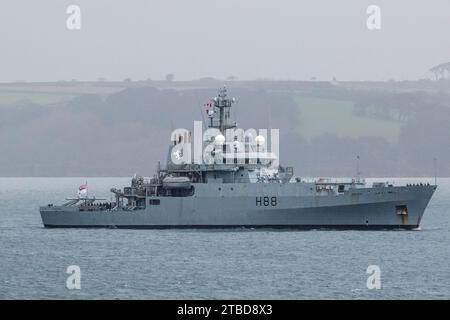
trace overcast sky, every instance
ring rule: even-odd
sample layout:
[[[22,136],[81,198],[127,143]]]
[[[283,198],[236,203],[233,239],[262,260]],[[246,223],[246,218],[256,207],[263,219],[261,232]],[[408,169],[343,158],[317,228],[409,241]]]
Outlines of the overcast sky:
[[[333,76],[340,80],[395,80],[430,78],[429,68],[440,63],[450,61],[450,0],[444,0],[326,0],[303,1],[295,0],[92,0],[2,0],[0,12],[0,81],[93,80],[102,77],[111,80],[134,79],[163,79],[167,73],[174,73],[177,80],[192,79],[208,76],[222,78],[233,75],[241,79],[267,78],[288,80],[316,78],[320,80],[331,80]],[[81,30],[67,30],[67,6],[75,4],[81,8]],[[373,4],[381,7],[381,30],[368,30],[366,8]]]

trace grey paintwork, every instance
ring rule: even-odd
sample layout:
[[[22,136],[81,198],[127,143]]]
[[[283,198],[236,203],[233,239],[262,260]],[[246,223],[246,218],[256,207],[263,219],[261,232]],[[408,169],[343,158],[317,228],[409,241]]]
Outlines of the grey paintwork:
[[[141,177],[133,177],[131,186],[120,190],[114,189],[110,190],[116,195],[116,201],[107,205],[95,205],[95,199],[74,199],[61,206],[48,205],[40,208],[43,224],[47,227],[94,227],[149,228],[253,227],[294,228],[348,228],[352,229],[401,228],[411,229],[418,227],[426,207],[437,186],[421,184],[402,186],[394,186],[384,183],[374,183],[371,187],[358,178],[346,183],[319,179],[313,182],[308,182],[293,178],[293,169],[280,167],[273,173],[267,174],[272,155],[265,153],[269,158],[246,159],[229,162],[225,160],[211,164],[173,164],[170,155],[177,143],[176,139],[169,150],[166,170],[161,170],[158,166],[157,174],[151,180],[146,180]],[[214,112],[210,113],[210,127],[222,131],[236,126],[228,121],[231,104],[236,100],[227,98],[224,88],[214,100]],[[227,147],[218,144],[214,151],[230,156]],[[219,120],[214,118],[217,113]]]
[[[405,187],[363,188],[350,189],[341,194],[314,195],[310,188],[316,185],[304,182],[280,184],[228,184],[219,191],[219,185],[201,184],[196,185],[196,195],[189,197],[159,197],[160,205],[148,205],[144,210],[121,210],[79,211],[77,207],[41,207],[41,214],[45,227],[122,227],[126,228],[189,227],[234,227],[238,226],[257,227],[288,227],[311,228],[325,227],[336,228],[417,228],[426,207],[435,189],[435,186],[421,185]],[[277,196],[277,206],[256,206],[256,199],[261,196]],[[397,214],[396,209],[397,205],[406,205],[408,209],[407,218]],[[157,197],[147,197],[146,203]]]

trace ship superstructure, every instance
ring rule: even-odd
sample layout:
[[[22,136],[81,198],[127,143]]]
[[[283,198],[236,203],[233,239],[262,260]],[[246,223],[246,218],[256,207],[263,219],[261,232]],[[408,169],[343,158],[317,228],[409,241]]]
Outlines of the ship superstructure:
[[[136,175],[131,179],[131,185],[122,189],[110,189],[116,200],[107,202],[86,196],[68,199],[68,203],[58,206],[52,204],[39,208],[45,227],[106,227],[129,228],[207,228],[246,227],[287,228],[377,229],[412,229],[418,227],[426,207],[437,186],[420,183],[413,185],[397,186],[384,182],[376,182],[370,185],[358,177],[346,180],[318,179],[312,181],[295,177],[293,168],[281,166],[278,162],[278,155],[272,151],[276,141],[265,134],[259,134],[254,130],[239,130],[231,115],[231,110],[236,99],[228,98],[226,88],[221,88],[216,97],[207,103],[206,131],[199,137],[186,130],[175,131],[172,135],[166,163],[163,169],[159,163],[155,175],[149,179]]]

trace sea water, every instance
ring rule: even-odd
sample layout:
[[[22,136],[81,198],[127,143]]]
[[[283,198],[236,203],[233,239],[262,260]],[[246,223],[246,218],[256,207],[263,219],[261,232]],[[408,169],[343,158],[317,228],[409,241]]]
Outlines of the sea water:
[[[60,204],[68,196],[74,196],[79,185],[88,182],[89,194],[110,199],[109,188],[115,187],[121,188],[130,183],[128,178],[0,178],[0,298],[5,299],[334,299],[380,299],[384,298],[415,299],[450,299],[450,179],[438,179],[438,188],[425,213],[420,231],[333,231],[327,230],[295,231],[239,229],[225,230],[135,230],[113,229],[47,229],[43,227],[38,208],[49,203]],[[67,285],[69,265],[79,267],[79,290]],[[382,179],[400,183],[427,182],[434,183],[433,179]],[[369,276],[379,279],[379,288],[367,284]]]

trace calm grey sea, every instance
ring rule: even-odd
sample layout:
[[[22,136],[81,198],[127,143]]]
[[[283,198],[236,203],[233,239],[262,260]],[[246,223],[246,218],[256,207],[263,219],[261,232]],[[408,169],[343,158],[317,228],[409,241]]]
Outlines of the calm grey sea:
[[[450,179],[440,179],[438,188],[424,216],[422,231],[304,231],[252,230],[129,230],[107,229],[44,229],[37,209],[40,204],[59,203],[66,197],[74,195],[78,186],[88,180],[91,195],[110,197],[108,191],[112,186],[121,187],[130,183],[128,178],[0,178],[0,299],[108,299],[300,299],[319,298],[356,299],[405,298],[450,299]],[[81,290],[66,289],[66,270],[69,265],[78,265],[81,269]],[[366,289],[368,265],[379,265],[381,272],[381,289]],[[419,179],[389,179],[395,182],[413,182]],[[420,179],[429,182],[433,179]]]

